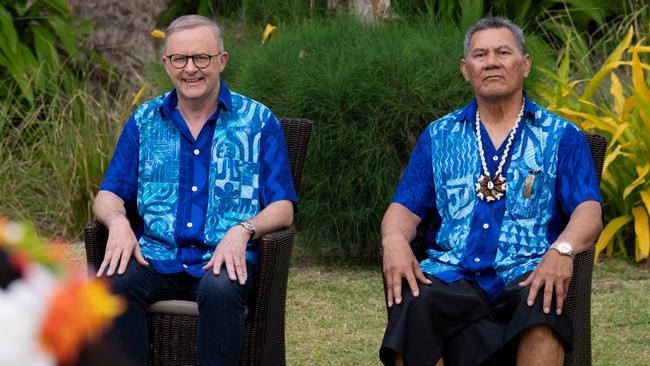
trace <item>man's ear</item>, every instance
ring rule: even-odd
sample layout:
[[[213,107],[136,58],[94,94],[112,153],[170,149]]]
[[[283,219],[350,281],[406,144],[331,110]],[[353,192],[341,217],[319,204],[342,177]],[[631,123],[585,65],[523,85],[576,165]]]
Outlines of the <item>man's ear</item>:
[[[529,54],[525,54],[527,55],[524,55],[524,78],[528,77],[529,74],[531,70],[532,64],[532,59]]]
[[[161,59],[164,69],[168,76],[170,76],[170,69],[171,67],[169,59],[165,56],[162,56]]]
[[[469,76],[466,67],[465,59],[463,58],[461,58],[459,62],[459,67],[462,75],[466,82],[469,82]]]
[[[227,64],[229,57],[229,56],[228,52],[224,51],[217,57],[219,57],[220,73],[223,72]]]

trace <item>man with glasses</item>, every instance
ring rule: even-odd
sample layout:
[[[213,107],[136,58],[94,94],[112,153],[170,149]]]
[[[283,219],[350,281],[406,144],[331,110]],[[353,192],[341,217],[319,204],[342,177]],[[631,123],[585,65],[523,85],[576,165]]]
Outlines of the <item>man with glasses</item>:
[[[146,310],[151,303],[166,299],[189,299],[197,301],[199,310],[197,356],[199,365],[237,365],[244,334],[244,308],[253,289],[256,248],[253,240],[268,232],[291,225],[293,218],[293,206],[297,200],[291,179],[287,153],[281,126],[270,110],[262,104],[229,90],[220,77],[228,61],[228,54],[224,49],[221,30],[216,23],[202,16],[190,15],[175,19],[166,31],[163,65],[174,86],[173,90],[145,103],[135,110],[126,124],[94,204],[94,213],[110,230],[104,259],[96,275],[110,277],[116,293],[124,295],[128,301],[128,309],[117,321],[109,336],[140,364],[145,364],[148,349]]]

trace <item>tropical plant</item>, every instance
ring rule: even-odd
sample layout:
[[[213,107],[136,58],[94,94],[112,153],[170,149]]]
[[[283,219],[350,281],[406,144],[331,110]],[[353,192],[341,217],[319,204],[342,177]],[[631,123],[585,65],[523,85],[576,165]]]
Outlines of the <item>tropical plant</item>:
[[[646,72],[650,71],[650,64],[642,62],[643,57],[650,52],[650,47],[642,45],[643,39],[632,45],[635,30],[631,26],[626,35],[593,76],[585,79],[571,77],[571,57],[573,37],[569,37],[558,72],[545,71],[554,82],[553,87],[540,89],[540,94],[545,98],[549,109],[575,122],[585,130],[600,133],[606,136],[609,142],[603,169],[603,178],[601,189],[605,202],[605,217],[606,225],[596,244],[596,259],[604,249],[609,256],[617,249],[627,257],[626,243],[634,242],[635,260],[640,261],[648,257],[650,250],[650,232],[649,225],[650,203],[650,85]],[[578,67],[585,65],[579,62]]]
[[[12,82],[3,82],[0,86],[0,100],[14,97],[13,92],[18,91],[18,95],[31,104],[38,90],[44,90],[53,85],[51,78],[62,74],[60,68],[69,69],[70,65],[63,61],[76,59],[85,53],[78,46],[84,35],[92,29],[92,23],[72,15],[72,6],[65,0],[0,0],[0,34],[3,40],[0,44],[0,80],[8,79]],[[94,57],[88,52],[89,56]]]

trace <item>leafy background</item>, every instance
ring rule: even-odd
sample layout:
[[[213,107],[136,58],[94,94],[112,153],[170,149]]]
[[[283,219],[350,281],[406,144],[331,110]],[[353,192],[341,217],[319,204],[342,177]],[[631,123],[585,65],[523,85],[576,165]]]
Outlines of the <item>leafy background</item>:
[[[603,186],[606,228],[597,245],[598,251],[639,261],[648,256],[649,164],[648,50],[642,36],[650,34],[650,17],[647,3],[631,0],[615,4],[602,0],[519,2],[517,8],[504,1],[477,1],[393,0],[393,11],[388,20],[362,25],[343,8],[329,9],[326,1],[243,0],[228,2],[172,0],[157,21],[162,27],[179,14],[197,12],[217,18],[224,27],[232,60],[224,76],[229,86],[264,102],[278,115],[308,117],[315,123],[300,197],[298,252],[307,260],[373,263],[379,244],[379,223],[415,139],[429,122],[467,103],[472,94],[457,72],[462,36],[468,25],[486,14],[504,14],[526,27],[528,46],[536,67],[526,87],[536,99],[589,131],[605,134],[610,142]],[[136,85],[118,78],[107,63],[92,51],[81,46],[93,23],[76,15],[65,0],[0,0],[0,26],[4,42],[0,42],[0,166],[0,212],[11,217],[33,221],[45,236],[79,237],[83,224],[92,218],[90,205],[124,122],[135,104],[170,86],[156,61],[152,60]],[[278,27],[269,40],[261,45],[261,33],[268,22]]]

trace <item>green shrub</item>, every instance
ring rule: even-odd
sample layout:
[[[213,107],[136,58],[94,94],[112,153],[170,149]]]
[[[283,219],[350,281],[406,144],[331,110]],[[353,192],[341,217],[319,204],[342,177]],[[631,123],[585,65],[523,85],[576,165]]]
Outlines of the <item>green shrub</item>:
[[[276,115],[306,117],[315,122],[300,195],[301,201],[298,217],[301,246],[313,255],[373,261],[379,247],[379,224],[395,187],[401,170],[405,164],[418,136],[428,123],[468,103],[473,93],[462,79],[458,67],[465,29],[450,22],[423,19],[389,23],[378,26],[364,26],[354,19],[345,17],[330,17],[306,21],[300,25],[280,25],[276,38],[261,48],[258,42],[226,43],[231,55],[227,80],[234,89],[261,101],[273,109]],[[529,45],[535,64],[549,65],[549,50],[542,44],[531,38]],[[538,76],[536,72],[531,77],[533,82]]]
[[[166,27],[172,20],[181,15],[190,14],[198,14],[214,18],[218,17],[258,24],[290,22],[294,22],[327,13],[327,0],[238,0],[222,1],[200,0],[171,0],[167,9],[157,18],[157,26]]]
[[[83,83],[70,73],[50,74],[48,81],[53,84],[37,93],[30,107],[13,103],[9,100],[0,100],[0,182],[0,214],[14,219],[29,220],[35,223],[39,231],[46,236],[61,235],[71,238],[81,237],[83,224],[92,218],[91,210],[92,200],[105,171],[123,122],[128,118],[131,106],[123,91],[110,92],[108,87]],[[16,88],[6,79],[0,87]],[[8,125],[7,121],[19,121]]]

